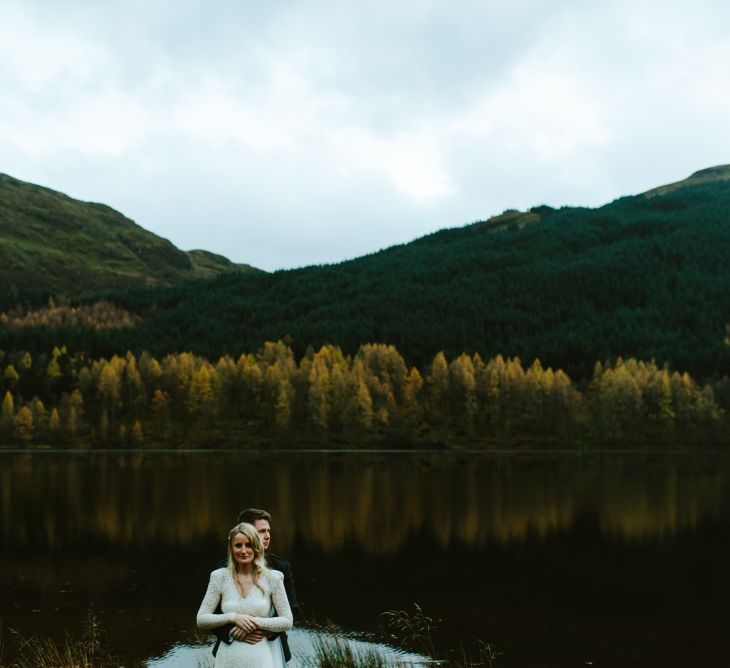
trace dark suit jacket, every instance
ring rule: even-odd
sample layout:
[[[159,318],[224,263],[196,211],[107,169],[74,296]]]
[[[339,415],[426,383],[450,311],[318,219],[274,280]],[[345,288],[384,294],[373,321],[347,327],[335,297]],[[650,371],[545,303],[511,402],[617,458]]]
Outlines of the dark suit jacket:
[[[296,617],[301,613],[295,591],[293,574],[290,562],[285,559],[274,554],[266,553],[266,564],[270,569],[280,571],[284,576],[284,585],[288,600],[293,613]],[[234,641],[230,638],[230,632],[234,626],[233,624],[229,624],[217,628],[213,631],[217,638],[213,651],[214,657],[217,653],[220,642],[228,644]],[[269,636],[270,642],[280,637],[285,660],[288,661],[291,659],[291,654],[288,644],[286,633],[282,632]],[[226,567],[227,561],[222,561],[216,567],[216,569]],[[220,613],[220,604],[217,610]]]

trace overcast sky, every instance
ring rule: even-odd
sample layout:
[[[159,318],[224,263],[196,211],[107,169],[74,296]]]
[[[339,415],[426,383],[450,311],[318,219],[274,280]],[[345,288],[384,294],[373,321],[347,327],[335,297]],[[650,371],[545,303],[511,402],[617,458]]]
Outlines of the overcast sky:
[[[0,172],[58,190],[76,198],[106,203],[182,249],[203,248],[269,270],[349,259],[441,229],[485,219],[508,208],[526,209],[537,204],[594,206],[688,176],[694,170],[730,162],[730,4],[726,0],[664,1],[430,0],[191,1],[187,0],[0,0]]]

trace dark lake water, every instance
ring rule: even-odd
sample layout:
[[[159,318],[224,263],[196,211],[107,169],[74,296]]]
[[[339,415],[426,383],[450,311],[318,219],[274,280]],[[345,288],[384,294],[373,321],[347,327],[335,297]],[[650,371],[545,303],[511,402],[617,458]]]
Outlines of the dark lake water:
[[[348,631],[380,634],[383,610],[420,606],[440,623],[434,639],[441,650],[488,641],[502,652],[494,666],[524,668],[586,666],[625,667],[723,666],[730,662],[730,457],[715,455],[546,454],[542,455],[366,454],[32,454],[1,453],[0,460],[0,614],[4,627],[57,636],[77,629],[92,604],[114,648],[132,660],[158,656],[176,644],[195,641],[194,618],[211,569],[225,555],[225,536],[243,506],[266,507],[273,515],[272,550],[291,559],[306,623],[331,621]]]

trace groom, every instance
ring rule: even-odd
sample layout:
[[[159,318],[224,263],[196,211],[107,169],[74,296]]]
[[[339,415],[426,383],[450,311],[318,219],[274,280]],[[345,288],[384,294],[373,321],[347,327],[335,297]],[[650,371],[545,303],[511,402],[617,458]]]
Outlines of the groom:
[[[254,526],[261,540],[265,553],[265,560],[268,568],[282,572],[284,576],[284,585],[292,612],[298,616],[301,611],[295,594],[293,574],[290,563],[285,559],[269,552],[271,536],[271,516],[267,511],[253,508],[247,508],[239,513],[238,523],[246,522]],[[260,630],[247,634],[235,625],[227,625],[214,630],[218,639],[213,650],[213,655],[216,655],[220,642],[229,644],[235,640],[253,644],[259,642],[267,637],[266,633]],[[285,660],[289,661],[291,656],[286,633],[268,634],[269,641],[281,640]]]

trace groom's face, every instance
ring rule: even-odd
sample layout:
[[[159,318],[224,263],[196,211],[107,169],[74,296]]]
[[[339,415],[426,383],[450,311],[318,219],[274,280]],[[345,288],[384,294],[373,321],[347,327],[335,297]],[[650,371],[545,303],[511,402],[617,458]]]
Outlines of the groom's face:
[[[264,550],[268,551],[271,537],[270,523],[264,519],[260,519],[255,522],[254,526],[261,540]]]

